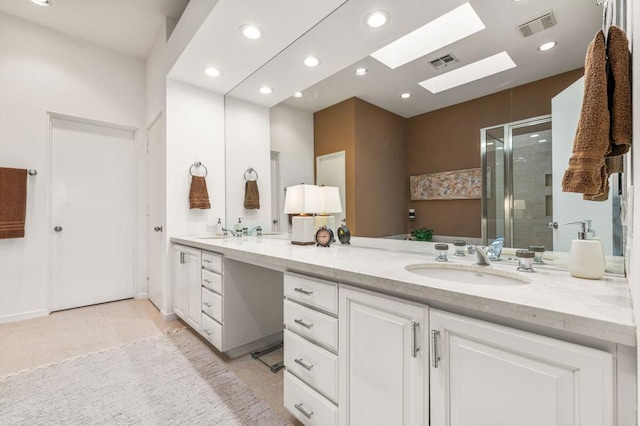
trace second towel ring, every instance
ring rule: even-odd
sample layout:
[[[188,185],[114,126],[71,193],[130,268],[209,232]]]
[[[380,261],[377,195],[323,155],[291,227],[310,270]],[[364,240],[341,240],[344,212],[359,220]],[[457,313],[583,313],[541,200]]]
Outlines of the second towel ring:
[[[193,176],[197,176],[195,175],[194,174],[194,168],[196,169],[200,167],[203,167],[205,171],[205,173],[203,177],[207,177],[208,173],[208,171],[205,165],[200,162],[194,162],[191,166],[189,170],[190,175]]]
[[[244,179],[245,181],[252,180],[257,180],[258,178],[258,173],[252,168],[250,168],[246,170],[244,174]],[[251,179],[252,175],[255,175],[255,179]]]

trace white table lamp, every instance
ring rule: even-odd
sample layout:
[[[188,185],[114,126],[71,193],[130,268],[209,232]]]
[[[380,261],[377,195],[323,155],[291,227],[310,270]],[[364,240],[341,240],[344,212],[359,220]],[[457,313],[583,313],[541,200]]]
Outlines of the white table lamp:
[[[320,208],[318,211],[319,215],[315,216],[314,225],[316,229],[325,226],[333,231],[335,237],[337,230],[335,216],[329,214],[332,213],[342,213],[342,209],[339,190],[339,187],[323,186],[319,186],[320,202]]]
[[[315,234],[317,229],[314,225],[314,219],[311,215],[320,211],[320,199],[319,186],[301,184],[288,187],[286,191],[284,210],[284,214],[296,214],[292,219],[292,244],[301,245],[310,245],[315,244]]]

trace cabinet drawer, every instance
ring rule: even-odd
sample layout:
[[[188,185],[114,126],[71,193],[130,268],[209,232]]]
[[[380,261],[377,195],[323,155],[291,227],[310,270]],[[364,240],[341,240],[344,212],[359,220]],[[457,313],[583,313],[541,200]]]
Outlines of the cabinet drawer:
[[[284,363],[288,371],[294,374],[303,381],[335,403],[338,401],[338,357],[326,350],[287,330],[284,331]]]
[[[284,406],[300,421],[305,425],[333,426],[338,424],[338,407],[322,396],[287,371],[284,372]]]
[[[338,314],[338,285],[336,283],[292,273],[284,273],[284,293],[287,298],[299,301],[310,306],[317,307],[334,314]]]
[[[222,275],[217,273],[211,272],[205,269],[202,269],[202,286],[203,286],[219,294],[222,294]]]
[[[205,288],[202,288],[202,312],[203,312],[220,323],[223,323],[222,310],[222,296],[219,295]]]
[[[204,251],[202,251],[202,268],[213,272],[222,273],[222,256],[218,254],[213,253]]]
[[[202,317],[202,323],[201,334],[214,346],[221,351],[223,350],[221,345],[222,339],[222,325],[221,325],[205,314],[203,312]]]
[[[295,330],[297,333],[321,343],[332,349],[337,350],[338,334],[338,319],[306,307],[291,301],[285,299],[284,304],[284,322],[287,328],[291,330]]]

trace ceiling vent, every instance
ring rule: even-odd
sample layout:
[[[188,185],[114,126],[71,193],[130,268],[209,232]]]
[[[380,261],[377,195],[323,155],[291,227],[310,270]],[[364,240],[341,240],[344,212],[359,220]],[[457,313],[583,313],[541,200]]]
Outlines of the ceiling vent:
[[[459,61],[454,55],[450,53],[430,61],[430,64],[437,70],[441,69],[449,65],[459,62]]]
[[[524,37],[526,37],[554,26],[556,23],[552,10],[549,10],[535,17],[529,19],[521,24],[518,25],[518,27]]]

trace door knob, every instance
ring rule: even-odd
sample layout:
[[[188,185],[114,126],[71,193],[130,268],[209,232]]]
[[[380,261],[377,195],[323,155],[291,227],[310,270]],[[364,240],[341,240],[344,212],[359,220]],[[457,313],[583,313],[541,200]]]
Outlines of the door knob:
[[[273,224],[277,224],[278,222],[277,218],[276,220],[275,218],[272,222]]]
[[[54,229],[55,232],[60,232],[64,229],[60,226],[55,226]]]
[[[162,226],[155,226],[154,229],[155,232],[162,232],[163,228]]]
[[[559,226],[557,222],[549,222],[547,226],[549,227],[547,228],[554,229],[558,229],[558,225]]]

